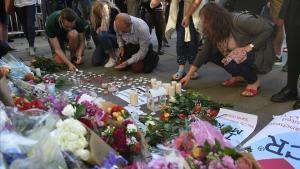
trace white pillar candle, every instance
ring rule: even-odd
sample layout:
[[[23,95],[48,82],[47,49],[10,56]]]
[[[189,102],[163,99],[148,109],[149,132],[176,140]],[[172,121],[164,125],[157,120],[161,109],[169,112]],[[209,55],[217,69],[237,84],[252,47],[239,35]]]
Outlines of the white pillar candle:
[[[180,95],[181,93],[182,86],[181,83],[177,83],[176,86],[176,93]]]
[[[171,84],[171,86],[175,87],[174,88],[175,90],[177,82],[178,81],[172,81]]]
[[[155,84],[156,84],[156,80],[157,79],[153,78],[150,80],[151,84],[152,89]]]
[[[156,84],[158,87],[161,87],[162,83],[162,81],[157,81]]]
[[[36,68],[36,76],[41,77],[41,72],[40,68]]]
[[[55,83],[51,83],[47,85],[47,89],[49,94],[52,95],[56,94],[55,93]]]
[[[170,86],[169,89],[169,96],[171,97],[175,96],[175,88],[172,86]]]
[[[130,100],[130,104],[133,106],[137,106],[138,104],[138,95],[136,90],[132,90],[132,92],[131,90],[129,94]]]
[[[164,83],[163,86],[166,92],[166,95],[169,95],[169,87],[171,86],[170,83]]]

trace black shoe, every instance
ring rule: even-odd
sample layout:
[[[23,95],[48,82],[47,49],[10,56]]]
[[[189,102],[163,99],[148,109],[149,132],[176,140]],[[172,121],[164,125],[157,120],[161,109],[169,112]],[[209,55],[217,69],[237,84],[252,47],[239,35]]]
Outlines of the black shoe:
[[[295,110],[300,109],[300,100],[297,100],[293,106],[294,111]]]
[[[282,68],[283,73],[284,72],[288,72],[288,67],[286,63]]]
[[[281,91],[275,94],[271,97],[271,101],[274,102],[284,102],[293,100],[297,100],[298,95],[298,91],[297,90],[293,90],[287,87],[284,87]]]
[[[9,43],[14,42],[14,40],[9,38],[8,37],[8,41]]]
[[[159,55],[163,55],[165,53],[161,50],[158,50],[157,53]]]

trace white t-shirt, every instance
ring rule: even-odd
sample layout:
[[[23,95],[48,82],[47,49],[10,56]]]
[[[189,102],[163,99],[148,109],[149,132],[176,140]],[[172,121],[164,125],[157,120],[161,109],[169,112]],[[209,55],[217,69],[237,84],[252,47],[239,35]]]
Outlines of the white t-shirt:
[[[28,6],[36,4],[37,0],[14,0],[14,3],[15,7],[21,7]]]

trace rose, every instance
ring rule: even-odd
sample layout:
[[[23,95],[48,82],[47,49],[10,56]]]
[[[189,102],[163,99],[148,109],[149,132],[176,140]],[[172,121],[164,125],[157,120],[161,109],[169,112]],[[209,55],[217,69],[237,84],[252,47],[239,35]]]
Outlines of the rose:
[[[137,153],[139,153],[141,150],[141,143],[140,142],[136,142],[134,146],[134,150],[133,151]]]
[[[67,105],[67,107],[66,105],[62,111],[62,114],[68,117],[73,117],[76,111],[76,107],[74,107],[70,104]]]
[[[208,109],[207,112],[208,113],[210,117],[214,118],[218,115],[218,111],[213,109]]]
[[[170,114],[167,112],[163,112],[163,113],[160,117],[161,120],[164,121],[169,121]]]
[[[183,114],[181,113],[178,115],[179,119],[184,120],[186,116]]]

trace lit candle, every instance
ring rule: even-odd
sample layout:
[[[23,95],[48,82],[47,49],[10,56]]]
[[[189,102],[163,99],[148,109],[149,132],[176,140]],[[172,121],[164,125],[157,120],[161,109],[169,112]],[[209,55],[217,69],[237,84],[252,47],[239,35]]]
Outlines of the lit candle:
[[[162,83],[162,81],[157,81],[156,83],[158,87],[161,87]]]
[[[181,93],[182,86],[181,83],[177,83],[176,86],[176,93],[180,95]]]
[[[177,82],[178,81],[172,81],[171,84],[171,86],[175,87],[174,88],[175,90]]]
[[[156,83],[156,79],[154,78],[152,78],[150,82],[151,82],[151,86],[153,89],[153,87]]]
[[[175,96],[175,88],[172,86],[170,86],[169,89],[169,96],[171,97]]]
[[[40,68],[36,68],[36,76],[41,77],[41,72]]]
[[[130,104],[133,106],[137,106],[138,104],[138,95],[136,90],[132,90],[132,92],[131,90],[129,94],[130,100]]]
[[[166,95],[169,95],[169,87],[171,86],[170,83],[164,83],[163,86],[166,92]]]
[[[52,95],[56,94],[55,93],[55,83],[51,83],[47,85],[47,89],[49,94]]]

